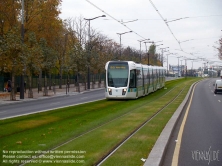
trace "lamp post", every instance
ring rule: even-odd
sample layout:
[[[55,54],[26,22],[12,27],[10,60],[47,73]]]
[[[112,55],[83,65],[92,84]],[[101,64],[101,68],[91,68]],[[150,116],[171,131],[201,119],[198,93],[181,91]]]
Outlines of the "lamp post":
[[[169,76],[169,72],[168,63],[168,55],[169,55],[171,54],[167,54],[167,78]]]
[[[193,40],[195,39],[188,39],[190,40],[179,41],[179,43],[181,43]]]
[[[173,20],[169,21],[165,20],[163,20],[167,23],[180,20],[183,19],[190,18],[188,17],[182,17],[184,18],[180,18]]]
[[[127,33],[131,33],[133,31],[130,31],[122,33],[118,33],[116,34],[120,35],[120,58],[121,56],[121,37],[122,35]]]
[[[21,75],[20,88],[20,99],[24,99],[24,68]],[[24,0],[22,0],[22,20],[21,29],[21,33],[22,43],[24,43]]]
[[[180,56],[176,58],[178,58],[178,78],[179,76],[179,58],[183,57],[184,56]]]
[[[150,65],[149,62],[149,53],[147,53],[147,47],[146,43],[151,43],[149,42],[143,42],[145,43],[146,51],[146,52],[148,56],[148,65]]]
[[[101,15],[103,16],[100,16],[88,19],[84,18],[86,20],[89,22],[88,35],[89,44],[88,47],[88,55],[89,53],[88,60],[88,67],[87,71],[88,69],[87,74],[87,89],[90,89],[90,68],[89,64],[90,62],[91,48],[90,49],[91,45],[90,47],[91,42],[90,29],[90,21],[96,19],[100,17],[106,17],[106,15]]]
[[[149,39],[146,39],[142,40],[138,40],[140,43],[140,64],[142,60],[141,55],[141,42],[147,40],[151,40]]]
[[[164,48],[160,48],[162,51],[162,56],[161,61],[163,67],[163,50],[167,48],[168,48],[170,47],[166,47]]]

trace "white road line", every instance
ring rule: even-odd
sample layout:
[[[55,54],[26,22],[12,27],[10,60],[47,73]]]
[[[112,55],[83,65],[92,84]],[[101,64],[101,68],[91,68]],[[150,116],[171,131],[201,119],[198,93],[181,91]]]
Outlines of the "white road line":
[[[182,122],[181,124],[177,138],[176,145],[174,151],[172,162],[171,166],[178,166],[178,163],[180,150],[182,138],[182,136],[184,129],[187,118],[189,112],[193,97],[194,92],[196,85],[195,85],[193,89],[191,97],[187,108]]]
[[[220,100],[217,101],[222,102]]]
[[[83,99],[87,99],[89,97],[85,97],[81,98],[81,101]]]
[[[7,112],[5,111],[1,112],[0,113],[0,114],[3,113]]]

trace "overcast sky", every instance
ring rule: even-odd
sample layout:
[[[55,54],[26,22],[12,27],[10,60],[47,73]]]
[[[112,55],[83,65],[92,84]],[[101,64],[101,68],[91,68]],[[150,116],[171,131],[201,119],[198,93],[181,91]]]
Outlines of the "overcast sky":
[[[172,53],[179,53],[176,55],[169,55],[168,64],[174,65],[178,65],[178,56],[195,59],[197,57],[201,57],[205,58],[209,61],[220,61],[217,57],[218,51],[215,47],[219,47],[218,41],[222,36],[222,0],[151,0],[153,1],[147,0],[63,0],[61,8],[62,14],[59,16],[63,19],[79,17],[88,18],[93,18],[105,14],[107,18],[99,18],[91,21],[91,27],[119,44],[119,35],[116,33],[122,33],[131,30],[134,32],[122,35],[122,45],[125,47],[129,46],[139,50],[140,46],[138,40],[149,38],[152,41],[157,42],[156,45],[163,44],[162,46],[157,46],[157,48],[161,48],[169,47],[169,51]],[[137,21],[125,23],[126,27],[114,20],[113,18],[125,22],[137,19]],[[193,62],[194,69],[202,65],[203,61]],[[189,70],[192,65],[191,59],[186,62]],[[163,20],[163,19],[168,21],[169,29]],[[145,44],[142,42],[142,50],[145,50]],[[185,18],[183,19],[171,22],[170,21],[181,18]],[[164,65],[166,68],[167,64],[165,61]],[[158,53],[162,52],[158,49],[157,49]],[[163,57],[167,57],[166,52]],[[182,64],[186,63],[183,59]],[[180,51],[181,47],[183,51]]]

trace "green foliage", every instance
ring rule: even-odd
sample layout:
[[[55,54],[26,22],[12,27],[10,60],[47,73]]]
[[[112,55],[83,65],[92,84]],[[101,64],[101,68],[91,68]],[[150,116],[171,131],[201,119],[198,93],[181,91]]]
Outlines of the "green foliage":
[[[41,38],[39,42],[39,44],[42,54],[42,61],[41,66],[42,70],[46,72],[47,73],[51,71],[55,65],[57,60],[57,52],[53,49],[47,45],[47,41],[43,38]]]
[[[5,72],[15,75],[19,75],[24,73],[30,76],[34,74],[39,75],[43,71],[49,73],[53,72],[61,76],[65,73],[68,74],[72,73],[74,74],[78,73],[86,76],[88,66],[90,68],[90,72],[95,74],[104,72],[104,67],[106,62],[112,60],[128,60],[140,62],[141,52],[131,47],[124,48],[104,35],[96,31],[91,26],[91,41],[89,44],[88,35],[88,23],[81,17],[74,19],[62,20],[58,17],[60,13],[60,8],[61,0],[40,1],[36,0],[29,1],[25,1],[24,8],[25,17],[24,24],[24,29],[25,35],[23,44],[21,36],[21,5],[20,1],[5,0],[0,2],[0,15],[0,27],[0,71],[4,73]],[[149,49],[152,64],[160,65],[158,57],[156,54],[155,46],[153,46]],[[145,57],[142,52],[143,63],[147,62],[146,55]],[[121,58],[120,55],[120,48],[121,50]]]
[[[3,36],[1,38],[0,55],[0,65],[3,72],[8,72],[17,74],[21,73],[21,70],[24,65],[23,57],[22,53],[25,48],[24,49],[24,44],[22,43],[21,38],[19,34],[19,31],[17,27],[15,27],[9,31]]]

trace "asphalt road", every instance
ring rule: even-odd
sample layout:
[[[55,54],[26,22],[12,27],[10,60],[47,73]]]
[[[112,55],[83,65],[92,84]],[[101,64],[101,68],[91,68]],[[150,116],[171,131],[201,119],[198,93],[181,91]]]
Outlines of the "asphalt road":
[[[178,166],[205,166],[203,165],[217,166],[222,165],[222,128],[221,130],[222,122],[222,93],[215,95],[213,92],[215,79],[208,79],[198,83],[195,89],[194,93],[185,124],[183,130],[182,138],[179,151]],[[178,140],[178,133],[181,128],[181,123],[185,116],[184,117],[185,110],[179,120],[178,124],[175,129],[173,134],[172,134],[170,142],[168,146],[165,157],[163,160],[163,165],[165,166],[172,165],[174,151]]]
[[[98,89],[100,90],[91,91],[74,95],[70,95],[55,97],[45,99],[29,101],[25,102],[14,103],[9,105],[4,105],[0,106],[0,119],[2,119],[19,116],[45,111],[57,108],[65,107],[82,103],[86,103],[92,101],[100,100],[105,98],[104,91],[104,89]]]

